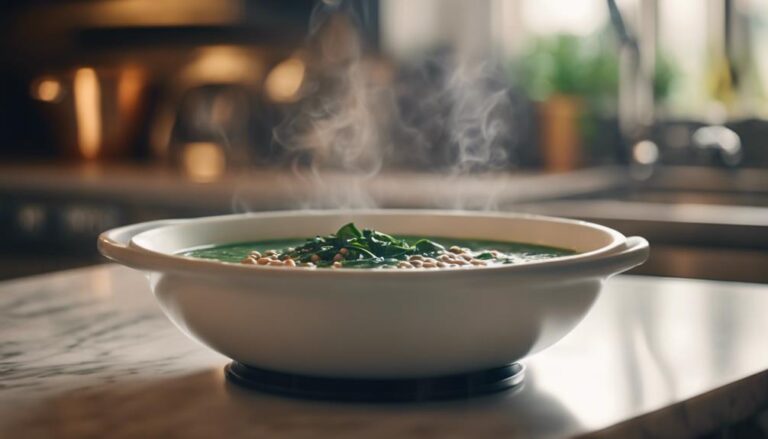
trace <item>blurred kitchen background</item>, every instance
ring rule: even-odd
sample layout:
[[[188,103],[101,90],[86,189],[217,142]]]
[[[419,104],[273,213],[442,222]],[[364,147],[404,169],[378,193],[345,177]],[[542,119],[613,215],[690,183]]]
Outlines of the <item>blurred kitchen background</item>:
[[[0,21],[0,128],[0,279],[103,262],[95,249],[96,234],[108,228],[144,220],[290,208],[363,207],[455,208],[524,211],[586,219],[649,238],[653,255],[640,274],[768,282],[768,3],[764,0],[316,0],[31,0],[2,3]]]

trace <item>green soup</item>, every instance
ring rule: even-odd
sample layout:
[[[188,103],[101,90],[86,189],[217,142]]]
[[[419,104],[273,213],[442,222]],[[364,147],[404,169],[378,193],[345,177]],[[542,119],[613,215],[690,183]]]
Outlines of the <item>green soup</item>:
[[[234,263],[248,263],[260,265],[283,265],[313,267],[376,268],[446,268],[482,265],[500,265],[547,259],[576,254],[572,250],[522,243],[434,237],[393,236],[370,230],[358,230],[352,223],[344,226],[335,234],[307,239],[287,239],[217,245],[196,248],[180,253],[185,256]]]

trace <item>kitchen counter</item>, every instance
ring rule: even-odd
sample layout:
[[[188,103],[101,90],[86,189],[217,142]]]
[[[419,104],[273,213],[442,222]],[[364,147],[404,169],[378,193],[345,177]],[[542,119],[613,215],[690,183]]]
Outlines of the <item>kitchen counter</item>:
[[[50,164],[0,164],[0,194],[12,194],[16,197],[74,198],[79,201],[137,204],[147,208],[174,209],[226,213],[236,211],[290,209],[313,207],[359,207],[372,206],[430,208],[456,208],[487,209],[528,201],[559,198],[588,194],[626,183],[625,171],[618,167],[593,168],[562,174],[544,174],[528,171],[502,172],[486,175],[441,174],[410,171],[384,171],[374,178],[335,171],[314,175],[307,171],[295,172],[274,168],[259,168],[231,172],[216,180],[207,182],[194,181],[177,170],[157,165],[100,164],[96,163]]]
[[[764,335],[768,333],[768,286],[721,282],[624,276],[610,280],[598,302],[580,326],[554,347],[524,361],[528,371],[522,387],[491,396],[432,403],[386,404],[356,404],[297,400],[243,390],[225,382],[222,369],[228,360],[188,339],[161,314],[141,274],[118,266],[106,265],[0,283],[0,437],[48,438],[131,437],[331,437],[335,438],[448,437],[681,437],[722,432],[727,429],[752,432],[754,438],[768,435],[768,351]]]

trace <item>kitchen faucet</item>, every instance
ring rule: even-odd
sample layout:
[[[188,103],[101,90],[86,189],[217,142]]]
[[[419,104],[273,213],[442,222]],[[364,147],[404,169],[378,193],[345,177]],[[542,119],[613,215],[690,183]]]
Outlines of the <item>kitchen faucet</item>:
[[[737,167],[741,162],[743,155],[743,151],[740,137],[736,132],[722,125],[715,125],[713,126],[705,126],[697,129],[692,135],[693,146],[699,150],[708,151],[714,151],[721,162],[728,167]]]
[[[655,48],[656,4],[655,0],[641,0],[640,33],[636,35],[631,31],[615,0],[607,0],[610,19],[619,40],[619,70],[618,113],[619,127],[624,145],[620,150],[620,158],[632,164],[649,165],[654,164],[637,159],[638,155],[646,157],[651,148],[654,153],[649,155],[658,159],[658,147],[650,138],[650,133],[654,123],[654,109],[653,80],[655,64]],[[639,149],[644,154],[638,154]]]
[[[618,116],[620,130],[625,147],[621,149],[621,156],[626,162],[647,169],[639,175],[650,176],[651,167],[657,164],[661,157],[658,145],[649,137],[655,122],[654,109],[654,85],[656,50],[657,0],[640,0],[639,33],[633,34],[615,0],[607,0],[611,23],[617,35],[620,46],[619,67]],[[743,153],[741,139],[737,133],[719,123],[711,123],[694,131],[690,141],[693,155],[703,151],[715,151],[722,164],[731,167],[737,167],[741,162]],[[730,2],[725,1],[725,21],[729,15]],[[627,155],[626,145],[631,149]],[[731,59],[726,52],[726,61]]]

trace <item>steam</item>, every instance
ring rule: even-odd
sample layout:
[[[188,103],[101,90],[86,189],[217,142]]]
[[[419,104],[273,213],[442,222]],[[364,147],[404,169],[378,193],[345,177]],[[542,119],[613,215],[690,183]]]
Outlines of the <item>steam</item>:
[[[387,114],[388,90],[375,82],[371,74],[371,65],[362,58],[361,40],[349,15],[340,13],[343,3],[325,2],[315,9],[310,26],[311,36],[306,58],[311,78],[303,89],[305,97],[295,113],[286,118],[274,131],[274,141],[288,151],[293,161],[292,165],[293,173],[304,186],[311,189],[308,199],[304,201],[304,207],[371,207],[375,205],[364,188],[364,183],[378,174],[389,149],[388,137],[383,123]],[[348,178],[341,183],[332,177],[339,174]]]
[[[516,112],[502,69],[487,61],[454,54],[434,55],[419,63],[404,67],[395,75],[393,66],[366,56],[359,33],[359,21],[346,2],[329,0],[321,3],[312,14],[309,40],[305,57],[309,78],[303,86],[303,97],[292,112],[274,131],[274,142],[289,154],[294,178],[302,188],[294,193],[302,207],[320,208],[329,207],[358,208],[376,206],[369,189],[383,168],[390,165],[442,173],[441,187],[421,187],[421,191],[451,190],[451,197],[430,197],[430,207],[472,208],[489,209],[495,207],[496,191],[483,190],[478,198],[477,185],[464,184],[467,176],[507,169],[514,163],[515,132],[512,128]]]
[[[511,134],[509,130],[511,121],[504,119],[511,105],[507,90],[498,84],[489,84],[490,75],[484,73],[484,67],[459,66],[447,86],[454,105],[450,120],[451,143],[458,153],[455,169],[459,173],[480,170],[500,169],[508,164],[509,152],[507,143]]]

